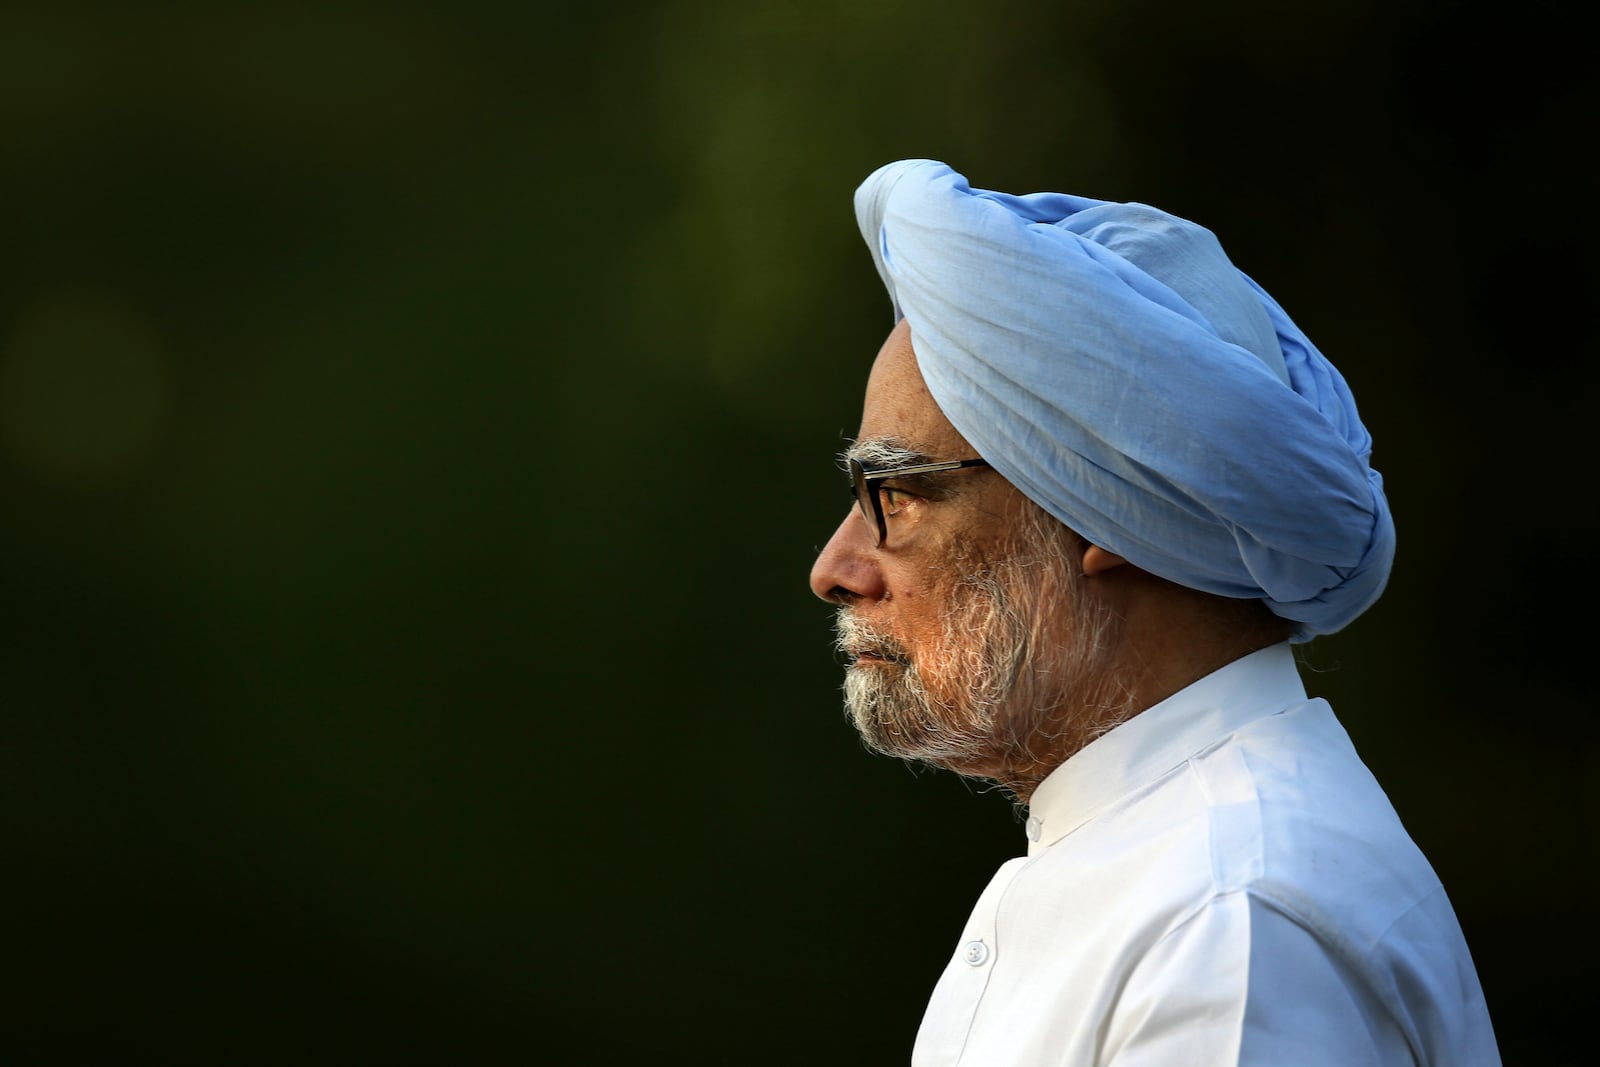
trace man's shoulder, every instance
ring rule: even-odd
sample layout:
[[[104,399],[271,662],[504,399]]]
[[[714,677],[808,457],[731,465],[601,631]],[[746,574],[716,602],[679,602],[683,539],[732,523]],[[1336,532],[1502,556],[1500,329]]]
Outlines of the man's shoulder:
[[[1125,892],[1132,890],[1148,909],[1166,911],[1174,921],[1210,900],[1235,892],[1256,896],[1312,928],[1338,928],[1359,937],[1377,937],[1403,915],[1440,893],[1437,876],[1402,824],[1386,794],[1359,757],[1325,701],[1310,700],[1234,730],[1116,802],[1034,858],[1026,877],[1044,894],[1057,887],[1114,876]]]

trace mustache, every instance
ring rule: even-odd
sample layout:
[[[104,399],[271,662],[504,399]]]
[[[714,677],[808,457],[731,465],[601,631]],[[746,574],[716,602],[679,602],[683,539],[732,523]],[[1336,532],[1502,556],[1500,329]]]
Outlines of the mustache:
[[[865,655],[903,666],[911,666],[911,657],[903,645],[884,631],[856,617],[849,608],[840,608],[836,614],[835,623],[835,649],[852,660]]]

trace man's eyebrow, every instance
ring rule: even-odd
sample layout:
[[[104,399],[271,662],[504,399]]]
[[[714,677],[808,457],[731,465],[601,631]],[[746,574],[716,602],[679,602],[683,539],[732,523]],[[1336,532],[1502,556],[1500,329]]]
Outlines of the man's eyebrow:
[[[903,439],[892,437],[877,437],[852,441],[840,454],[841,465],[852,459],[872,467],[906,466],[937,461],[932,457]]]

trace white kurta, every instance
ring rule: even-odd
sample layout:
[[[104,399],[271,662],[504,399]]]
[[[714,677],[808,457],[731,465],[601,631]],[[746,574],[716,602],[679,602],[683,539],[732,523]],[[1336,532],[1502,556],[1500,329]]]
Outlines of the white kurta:
[[[1031,800],[1028,855],[1005,863],[981,896],[931,1000],[913,1051],[913,1067],[1018,1067],[1040,1065],[1351,1067],[1370,1064],[1499,1065],[1499,1055],[1474,965],[1446,893],[1324,700],[1308,700],[1288,644],[1262,650],[1219,670],[1094,741],[1046,778]]]

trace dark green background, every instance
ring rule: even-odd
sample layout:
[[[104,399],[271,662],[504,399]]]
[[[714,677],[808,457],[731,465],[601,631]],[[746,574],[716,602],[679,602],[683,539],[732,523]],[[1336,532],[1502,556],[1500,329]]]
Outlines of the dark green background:
[[[8,5],[0,19],[0,608],[0,786],[5,916],[0,1044],[16,1063],[904,1064],[926,996],[979,889],[1025,842],[1000,795],[864,754],[839,711],[827,609],[806,592],[806,570],[845,506],[830,458],[856,422],[865,370],[891,320],[849,206],[853,187],[878,164],[907,155],[945,158],[982,187],[1146,200],[1207,224],[1347,374],[1375,440],[1401,538],[1389,594],[1355,627],[1307,648],[1312,689],[1329,696],[1450,890],[1475,953],[1508,1064],[1576,1064],[1592,1019],[1598,739],[1588,660],[1595,532],[1594,40],[1572,3],[1225,3],[684,0],[646,4]]]

